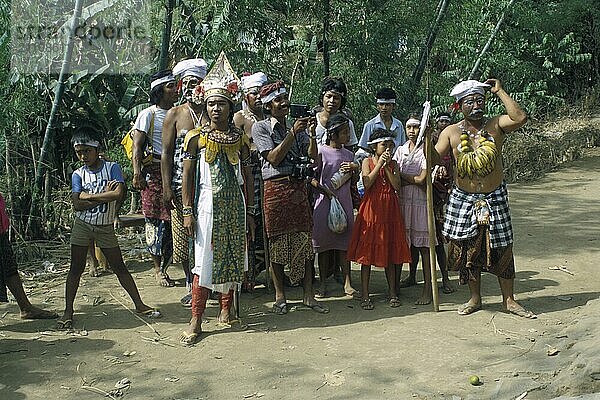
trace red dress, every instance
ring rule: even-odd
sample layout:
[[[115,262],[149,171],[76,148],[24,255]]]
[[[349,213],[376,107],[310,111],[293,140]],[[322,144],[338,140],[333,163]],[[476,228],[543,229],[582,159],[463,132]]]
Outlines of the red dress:
[[[363,265],[372,265],[383,268],[397,264],[407,263],[411,261],[410,250],[406,238],[405,227],[397,194],[385,175],[385,170],[381,168],[377,178],[371,187],[365,191],[353,229],[347,255],[348,261],[354,261]],[[369,164],[371,171],[374,167],[373,160],[369,157]]]

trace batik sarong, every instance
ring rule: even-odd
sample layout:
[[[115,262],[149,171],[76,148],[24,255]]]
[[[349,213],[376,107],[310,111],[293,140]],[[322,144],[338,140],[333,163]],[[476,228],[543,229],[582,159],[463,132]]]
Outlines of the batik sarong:
[[[292,284],[300,283],[304,276],[306,262],[314,257],[312,246],[312,218],[309,206],[307,189],[305,181],[284,178],[264,181],[264,212],[266,233],[269,240],[269,256],[271,262],[289,266],[289,277]]]
[[[162,180],[160,167],[160,163],[154,163],[144,168],[143,172],[146,182],[146,187],[141,192],[142,206],[142,210],[145,217],[148,218],[158,219],[166,221],[170,221],[170,211],[163,205],[162,186]]]
[[[173,262],[178,263],[184,263],[189,262],[189,238],[184,227],[181,198],[175,198],[175,208],[171,210],[171,223],[173,243]]]

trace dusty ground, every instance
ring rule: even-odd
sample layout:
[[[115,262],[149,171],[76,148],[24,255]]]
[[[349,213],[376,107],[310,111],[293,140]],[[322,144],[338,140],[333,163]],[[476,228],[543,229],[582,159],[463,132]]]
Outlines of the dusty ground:
[[[178,304],[184,288],[156,288],[147,260],[141,260],[134,249],[129,251],[128,262],[146,302],[162,307],[164,318],[151,324],[158,334],[127,311],[130,304],[113,275],[92,278],[85,274],[76,300],[75,333],[54,332],[52,321],[20,321],[15,303],[0,306],[0,399],[99,399],[124,377],[131,381],[124,398],[137,399],[315,399],[514,399],[526,392],[529,400],[600,392],[600,277],[596,271],[600,254],[600,167],[600,149],[593,149],[586,157],[536,182],[509,185],[516,237],[515,248],[517,267],[516,291],[522,303],[540,314],[537,320],[522,320],[501,311],[498,285],[493,276],[484,276],[484,310],[466,318],[455,314],[456,307],[467,298],[468,290],[463,286],[453,295],[441,295],[441,312],[433,313],[430,306],[412,306],[420,289],[415,287],[401,291],[402,307],[393,310],[384,303],[385,278],[382,271],[374,272],[375,311],[362,311],[356,301],[340,296],[326,300],[333,312],[325,316],[300,308],[283,317],[269,313],[272,297],[260,287],[255,294],[242,296],[242,323],[228,329],[215,326],[216,304],[212,304],[207,311],[204,338],[193,348],[180,347],[177,338],[190,314]],[[34,302],[55,309],[62,309],[64,273],[43,275],[26,283]],[[471,386],[467,380],[471,374],[478,374],[484,385]],[[290,290],[290,299],[301,300],[299,289]],[[574,275],[548,268],[563,265]],[[550,345],[560,352],[549,357]],[[174,266],[172,274],[183,275]],[[136,351],[131,357],[123,353]],[[358,270],[353,275],[358,283]]]

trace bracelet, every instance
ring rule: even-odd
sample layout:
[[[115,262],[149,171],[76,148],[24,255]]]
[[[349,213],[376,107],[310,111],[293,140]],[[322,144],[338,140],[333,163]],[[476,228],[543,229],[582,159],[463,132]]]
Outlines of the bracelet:
[[[193,208],[191,207],[185,207],[185,205],[182,209],[182,213],[183,217],[193,216]]]

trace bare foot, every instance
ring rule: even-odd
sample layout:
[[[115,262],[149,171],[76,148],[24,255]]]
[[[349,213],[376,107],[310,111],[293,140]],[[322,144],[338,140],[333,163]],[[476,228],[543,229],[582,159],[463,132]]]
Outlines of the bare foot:
[[[173,287],[175,286],[175,282],[165,273],[158,272],[155,275],[156,280],[158,284],[162,287]]]
[[[64,315],[58,319],[60,320],[57,320],[57,324],[56,328],[59,330],[72,330],[73,328],[73,315],[71,314],[62,314]]]
[[[320,286],[320,288],[316,289],[314,294],[315,298],[322,298],[326,297],[327,291],[325,283]]]
[[[411,286],[415,286],[417,284],[416,281],[416,277],[414,276],[410,276],[410,275],[404,278],[399,281],[399,288],[406,288]]]
[[[442,285],[442,292],[445,294],[449,294],[455,292],[455,290],[453,286],[451,284],[449,280],[443,280]]]
[[[21,319],[54,319],[58,318],[58,314],[56,312],[44,310],[34,306],[32,306],[26,310],[21,310],[20,315]]]
[[[218,319],[218,323],[230,325],[228,324],[231,324],[231,317],[230,310],[228,309],[221,309],[219,315]]]
[[[430,295],[423,294],[422,296],[418,298],[415,302],[416,305],[426,305],[431,303],[432,299],[431,293]]]
[[[469,315],[479,310],[481,310],[482,306],[481,302],[475,302],[471,299],[470,301],[460,306],[459,307],[457,311],[459,315]]]
[[[358,290],[354,289],[352,286],[348,285],[344,287],[344,292],[346,296],[350,296],[356,299],[359,298],[360,298],[360,294]]]

